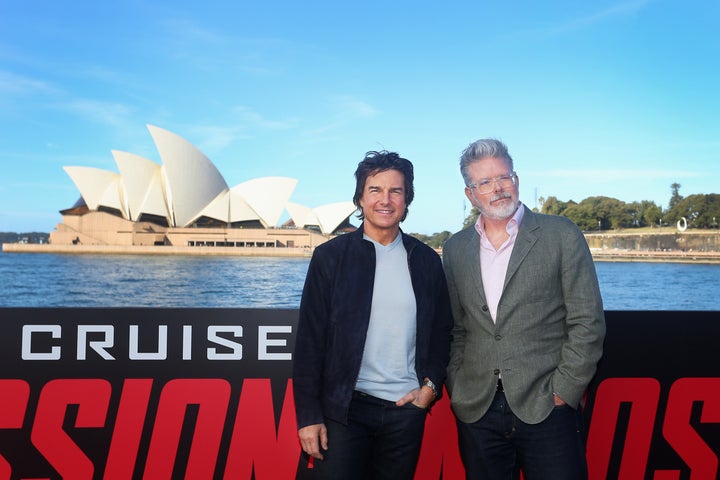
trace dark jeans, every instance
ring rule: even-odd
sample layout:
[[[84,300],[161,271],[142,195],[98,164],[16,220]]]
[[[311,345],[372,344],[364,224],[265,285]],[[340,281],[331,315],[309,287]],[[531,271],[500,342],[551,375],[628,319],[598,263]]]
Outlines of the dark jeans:
[[[350,405],[348,426],[329,420],[325,421],[328,432],[328,450],[323,452],[324,460],[314,460],[313,478],[328,480],[358,480],[381,479],[394,480],[413,479],[419,455],[425,424],[426,410],[410,404],[398,407],[392,402],[356,392]]]
[[[477,422],[468,424],[458,421],[458,428],[460,452],[466,471],[466,479],[471,480],[511,480],[518,479],[521,468],[525,480],[583,480],[587,478],[587,469],[582,428],[582,416],[580,411],[567,406],[556,407],[547,419],[538,424],[527,424],[518,419],[509,408],[503,392],[498,391],[488,412]]]

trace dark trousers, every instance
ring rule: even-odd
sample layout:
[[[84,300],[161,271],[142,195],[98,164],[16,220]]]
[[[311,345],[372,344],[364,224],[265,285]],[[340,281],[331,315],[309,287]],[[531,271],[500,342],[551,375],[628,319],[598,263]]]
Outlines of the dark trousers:
[[[413,479],[419,455],[425,424],[426,410],[410,404],[398,407],[392,402],[356,392],[350,405],[348,426],[328,419],[326,423],[328,434],[328,450],[323,452],[324,460],[315,460],[313,478],[327,480],[378,480],[382,479],[393,480]]]
[[[525,480],[586,480],[587,470],[582,428],[582,416],[580,411],[567,406],[557,406],[546,420],[538,424],[527,424],[518,419],[509,408],[503,392],[498,391],[488,412],[478,421],[474,423],[457,422],[459,438],[460,452],[466,471],[466,479],[471,480],[517,480],[521,468]]]

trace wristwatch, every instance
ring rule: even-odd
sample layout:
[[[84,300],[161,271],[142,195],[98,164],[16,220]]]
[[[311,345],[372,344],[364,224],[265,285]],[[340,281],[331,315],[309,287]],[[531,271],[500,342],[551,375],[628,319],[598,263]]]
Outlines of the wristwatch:
[[[422,386],[426,386],[430,388],[432,390],[434,398],[435,397],[437,397],[438,393],[435,384],[428,378],[426,378],[423,383]]]

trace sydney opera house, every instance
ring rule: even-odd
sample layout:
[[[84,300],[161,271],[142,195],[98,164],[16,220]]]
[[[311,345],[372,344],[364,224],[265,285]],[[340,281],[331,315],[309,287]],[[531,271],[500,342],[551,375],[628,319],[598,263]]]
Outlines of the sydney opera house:
[[[298,180],[285,177],[260,177],[230,187],[215,166],[199,149],[183,138],[167,130],[147,125],[159,153],[162,165],[140,156],[122,151],[111,151],[120,173],[89,167],[63,167],[80,192],[81,197],[72,208],[61,211],[62,221],[50,235],[50,243],[56,245],[173,246],[177,247],[288,248],[311,249],[336,234],[352,228],[348,219],[356,210],[350,201],[328,204],[312,208],[289,201]],[[278,225],[286,211],[290,219]]]

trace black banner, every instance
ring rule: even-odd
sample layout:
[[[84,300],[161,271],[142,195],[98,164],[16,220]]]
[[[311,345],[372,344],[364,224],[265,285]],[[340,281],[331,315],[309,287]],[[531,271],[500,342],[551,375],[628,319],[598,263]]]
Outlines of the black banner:
[[[150,309],[0,308],[0,479],[234,479],[312,479],[312,465],[302,454],[297,440],[290,378],[297,310],[240,309]],[[588,392],[585,411],[590,479],[653,480],[717,479],[720,444],[720,365],[715,346],[720,335],[719,312],[606,312],[608,331],[604,356],[597,375]],[[457,448],[455,424],[446,395],[429,415],[416,480],[465,478]]]

